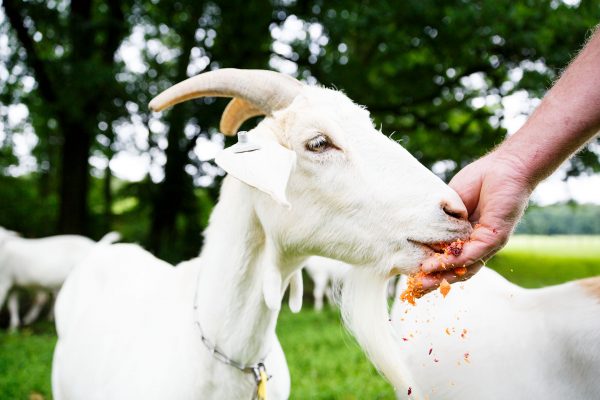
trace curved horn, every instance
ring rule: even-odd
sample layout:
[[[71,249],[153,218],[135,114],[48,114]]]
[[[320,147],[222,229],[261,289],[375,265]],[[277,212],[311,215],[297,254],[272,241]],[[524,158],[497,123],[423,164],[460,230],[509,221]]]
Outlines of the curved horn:
[[[192,99],[202,97],[233,97],[243,99],[247,104],[240,103],[235,107],[239,112],[251,105],[254,113],[258,111],[262,114],[270,114],[274,111],[287,107],[301,90],[303,84],[295,79],[286,75],[277,72],[265,70],[253,70],[221,69],[197,75],[179,83],[162,92],[150,102],[149,107],[154,111],[160,111],[173,105]],[[236,121],[229,121],[229,128],[235,125]],[[239,115],[249,115],[247,110]]]
[[[226,135],[235,135],[242,124],[250,118],[264,114],[263,112],[252,104],[243,99],[236,97],[229,102],[222,115],[220,122],[220,131]]]

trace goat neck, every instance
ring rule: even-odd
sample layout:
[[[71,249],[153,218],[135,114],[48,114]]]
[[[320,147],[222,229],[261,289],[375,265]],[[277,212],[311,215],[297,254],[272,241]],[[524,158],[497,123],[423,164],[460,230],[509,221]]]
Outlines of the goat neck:
[[[200,257],[202,265],[198,282],[198,317],[206,337],[230,358],[242,363],[256,363],[266,356],[274,342],[276,321],[282,294],[295,268],[285,262],[273,243],[267,238],[254,212],[251,197],[251,191],[237,180],[229,177],[224,180],[219,203],[216,205],[205,233],[205,245]],[[275,291],[278,295],[277,307],[269,307],[265,301],[264,285],[274,273],[277,278],[272,284],[278,285]]]

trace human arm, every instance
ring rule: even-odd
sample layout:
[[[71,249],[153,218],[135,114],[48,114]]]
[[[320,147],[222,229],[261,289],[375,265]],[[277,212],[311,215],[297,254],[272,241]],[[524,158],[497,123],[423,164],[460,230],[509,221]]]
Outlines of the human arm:
[[[464,277],[472,275],[480,266],[482,262],[488,259],[504,246],[520,217],[534,188],[563,162],[593,137],[600,129],[600,33],[598,29],[588,43],[563,74],[522,128],[489,154],[469,165],[459,172],[449,184],[463,199],[469,213],[469,219],[474,225],[473,233],[459,256],[432,257],[424,262],[422,269],[428,273],[443,270],[443,266],[466,266],[469,271]],[[446,270],[441,276],[451,282],[462,278]],[[425,286],[427,290],[439,284],[439,279],[429,279]]]

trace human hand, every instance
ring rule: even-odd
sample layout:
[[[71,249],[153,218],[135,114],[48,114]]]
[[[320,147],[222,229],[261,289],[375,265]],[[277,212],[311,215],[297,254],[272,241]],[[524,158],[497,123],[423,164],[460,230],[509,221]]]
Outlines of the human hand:
[[[468,241],[464,243],[461,253],[457,256],[450,254],[437,254],[423,262],[422,269],[427,275],[422,281],[424,291],[429,291],[437,287],[444,278],[450,283],[467,279],[476,273],[486,261],[504,246],[527,205],[528,199],[534,186],[527,177],[526,169],[521,161],[516,157],[504,154],[501,150],[497,150],[465,167],[448,183],[459,195],[467,208],[469,221],[475,226]],[[466,273],[459,275],[452,270],[457,267],[466,267]]]

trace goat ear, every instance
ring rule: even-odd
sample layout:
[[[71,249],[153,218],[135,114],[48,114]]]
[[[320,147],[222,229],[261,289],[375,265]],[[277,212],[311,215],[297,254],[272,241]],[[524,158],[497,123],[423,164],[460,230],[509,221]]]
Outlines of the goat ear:
[[[286,196],[286,190],[290,174],[295,163],[296,154],[292,151],[271,140],[258,138],[256,134],[251,141],[257,145],[258,149],[239,152],[233,146],[223,150],[215,158],[215,162],[225,171],[239,180],[269,195],[277,202],[287,207],[291,207]]]
[[[288,304],[292,313],[297,313],[301,310],[302,306],[303,294],[303,289],[302,270],[300,269],[293,273],[290,279],[290,285]]]

